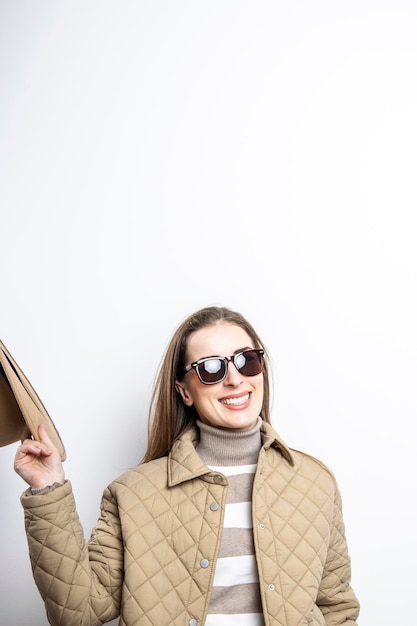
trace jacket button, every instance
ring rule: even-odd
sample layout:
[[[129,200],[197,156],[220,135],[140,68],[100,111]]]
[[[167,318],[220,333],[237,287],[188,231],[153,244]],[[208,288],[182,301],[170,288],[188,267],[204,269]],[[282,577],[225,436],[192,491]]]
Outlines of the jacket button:
[[[189,620],[189,626],[197,626],[197,621],[196,619],[193,619]]]
[[[263,530],[265,529],[265,524],[261,523],[259,526],[260,529]]]
[[[202,568],[206,568],[209,567],[209,561],[206,559],[202,559],[200,562],[200,564]]]
[[[216,511],[220,508],[219,507],[218,503],[214,502],[210,505],[211,512],[212,511]]]
[[[215,475],[214,478],[214,482],[218,484],[222,484],[223,481],[222,476],[218,475]]]
[[[273,584],[269,584],[268,588],[270,591],[274,591],[275,589],[275,585]]]

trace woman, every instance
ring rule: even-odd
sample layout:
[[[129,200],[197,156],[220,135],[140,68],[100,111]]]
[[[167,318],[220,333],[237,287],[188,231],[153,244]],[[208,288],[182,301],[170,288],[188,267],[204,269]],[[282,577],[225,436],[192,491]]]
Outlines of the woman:
[[[149,442],[143,463],[112,482],[103,494],[100,517],[87,545],[76,512],[70,482],[65,480],[60,458],[41,426],[40,443],[26,438],[16,453],[15,469],[31,487],[22,496],[31,559],[35,579],[44,600],[50,624],[70,626],[102,624],[120,615],[120,625],[243,626],[308,626],[355,625],[360,606],[350,585],[350,562],[346,544],[339,491],[331,471],[310,456],[288,448],[271,428],[269,409],[269,380],[266,350],[254,329],[241,315],[226,308],[210,307],[195,312],[178,327],[170,342],[160,368],[151,405]]]

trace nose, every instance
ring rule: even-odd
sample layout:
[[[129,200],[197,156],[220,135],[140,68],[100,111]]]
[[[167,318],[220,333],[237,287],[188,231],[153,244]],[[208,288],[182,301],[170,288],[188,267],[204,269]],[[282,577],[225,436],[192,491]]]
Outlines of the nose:
[[[228,360],[228,367],[227,374],[225,380],[227,384],[235,386],[240,384],[242,381],[242,376],[239,371],[236,367],[232,360]]]

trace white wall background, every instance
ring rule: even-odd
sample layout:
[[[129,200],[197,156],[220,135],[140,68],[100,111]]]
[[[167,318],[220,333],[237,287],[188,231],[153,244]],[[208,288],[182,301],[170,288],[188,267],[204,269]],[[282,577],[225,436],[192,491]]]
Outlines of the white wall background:
[[[73,483],[86,538],[97,518],[100,496],[107,483],[139,460],[145,449],[147,405],[157,365],[173,329],[187,314],[207,304],[223,304],[239,310],[255,325],[274,358],[274,424],[288,443],[319,457],[335,471],[342,490],[355,589],[362,603],[361,625],[391,626],[415,623],[414,601],[416,585],[415,441],[417,352],[416,174],[417,170],[417,6],[414,0],[287,1],[221,0],[54,1],[4,0],[0,3],[1,271],[0,336],[33,383],[59,429],[67,449],[66,473]],[[44,626],[44,608],[31,576],[19,497],[25,486],[11,468],[17,444],[1,449],[0,623],[9,626]]]

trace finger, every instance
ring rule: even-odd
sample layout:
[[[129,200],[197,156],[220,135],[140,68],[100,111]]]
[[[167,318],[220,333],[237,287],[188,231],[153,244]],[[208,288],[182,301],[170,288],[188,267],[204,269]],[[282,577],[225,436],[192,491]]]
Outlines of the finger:
[[[27,439],[18,447],[17,451],[17,455],[19,458],[23,458],[28,455],[39,457],[43,455],[44,456],[49,456],[51,453],[51,451],[39,442]]]
[[[51,451],[51,450],[55,449],[55,447],[46,430],[45,426],[41,423],[38,428],[38,434],[39,440],[45,447]]]

